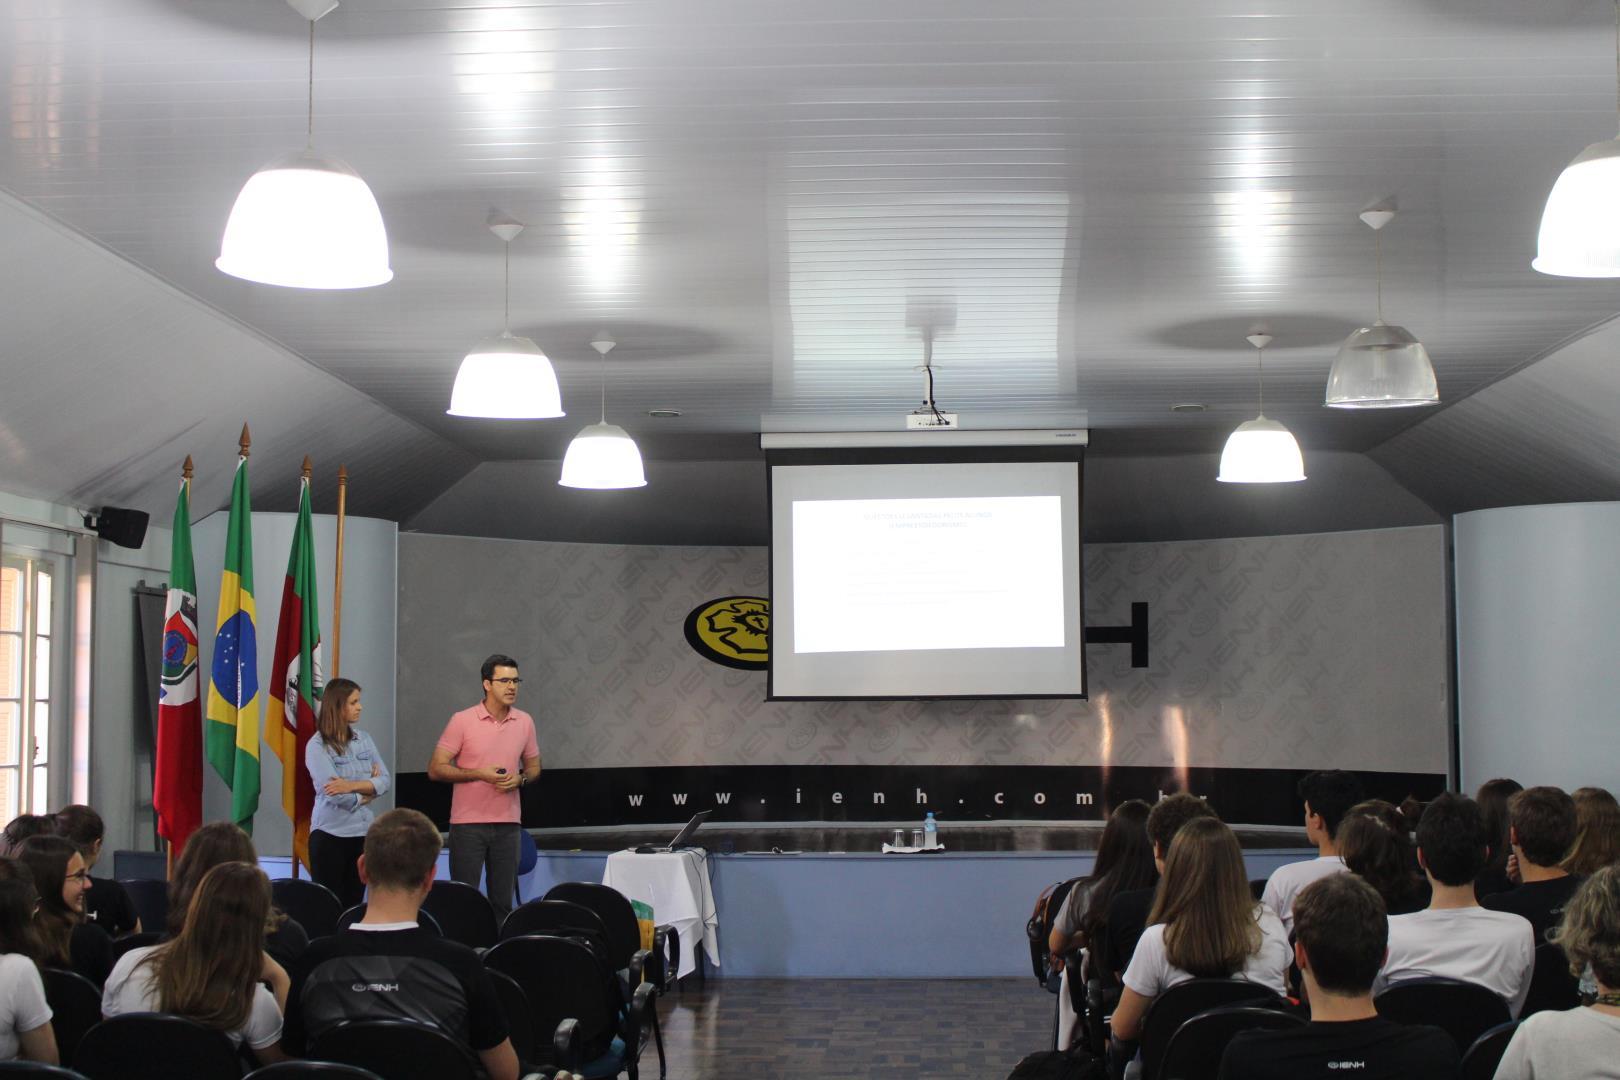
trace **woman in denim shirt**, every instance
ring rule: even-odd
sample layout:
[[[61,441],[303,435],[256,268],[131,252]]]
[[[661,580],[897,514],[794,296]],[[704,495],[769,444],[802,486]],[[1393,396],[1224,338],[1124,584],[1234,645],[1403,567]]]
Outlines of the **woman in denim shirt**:
[[[323,690],[317,732],[307,743],[305,759],[315,792],[309,844],[311,878],[332,890],[346,909],[361,902],[365,890],[356,867],[373,814],[368,804],[390,790],[390,775],[369,735],[357,726],[362,711],[360,687],[352,681],[340,678],[331,680]]]

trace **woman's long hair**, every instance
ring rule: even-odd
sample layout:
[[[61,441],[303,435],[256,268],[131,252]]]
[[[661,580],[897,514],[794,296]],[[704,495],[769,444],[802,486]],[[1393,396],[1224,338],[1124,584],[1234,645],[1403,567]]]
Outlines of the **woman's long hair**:
[[[1607,790],[1595,787],[1582,787],[1573,792],[1577,816],[1577,835],[1570,851],[1561,865],[1569,873],[1581,876],[1590,876],[1603,867],[1620,863],[1620,802]]]
[[[320,712],[317,722],[317,732],[325,744],[333,753],[340,754],[346,752],[351,736],[351,729],[344,716],[348,700],[362,688],[353,681],[342,678],[335,678],[325,685],[322,691]]]
[[[1598,868],[1577,890],[1566,906],[1561,922],[1550,939],[1564,951],[1572,974],[1579,979],[1589,963],[1598,981],[1608,990],[1620,989],[1620,867],[1612,865]]]
[[[14,858],[0,857],[0,952],[26,955],[38,965],[43,955],[42,945],[34,922],[35,912],[40,900],[34,885],[32,875],[27,866]]]
[[[30,874],[40,902],[39,910],[34,920],[42,946],[41,958],[48,966],[71,967],[71,940],[73,931],[83,918],[82,913],[69,907],[63,899],[67,868],[74,857],[80,855],[79,849],[70,840],[52,835],[30,836],[22,845],[18,857]]]
[[[1133,799],[1121,803],[1111,814],[1100,840],[1087,907],[1079,923],[1093,942],[1098,930],[1104,925],[1110,901],[1120,892],[1146,888],[1153,884],[1157,875],[1151,843],[1145,827],[1150,808],[1146,802]]]
[[[1147,925],[1165,924],[1164,939],[1168,962],[1196,977],[1229,977],[1240,971],[1261,946],[1262,936],[1256,917],[1256,906],[1247,879],[1240,846],[1230,827],[1214,817],[1200,817],[1187,822],[1176,832],[1165,860],[1164,871]]]
[[[256,867],[257,855],[251,837],[232,822],[214,822],[199,827],[189,838],[173,870],[168,891],[167,934],[177,936],[183,928],[191,902],[204,876],[217,866],[228,863],[243,863]]]
[[[256,866],[241,862],[224,862],[207,871],[198,884],[179,935],[157,947],[141,961],[152,966],[156,1010],[188,1017],[206,1026],[228,1032],[243,1028],[249,1017],[263,965],[264,931],[270,911],[270,887],[266,875]]]
[[[1512,796],[1523,790],[1523,786],[1511,778],[1497,778],[1483,782],[1475,796],[1481,811],[1485,836],[1490,848],[1489,860],[1479,876],[1489,875],[1498,876],[1505,874],[1507,862],[1512,853],[1509,841],[1509,818],[1508,803]]]
[[[1405,910],[1421,893],[1424,882],[1419,872],[1404,816],[1394,805],[1382,800],[1368,800],[1353,807],[1346,813],[1336,839],[1341,856],[1348,869],[1371,885],[1383,899],[1389,911]]]

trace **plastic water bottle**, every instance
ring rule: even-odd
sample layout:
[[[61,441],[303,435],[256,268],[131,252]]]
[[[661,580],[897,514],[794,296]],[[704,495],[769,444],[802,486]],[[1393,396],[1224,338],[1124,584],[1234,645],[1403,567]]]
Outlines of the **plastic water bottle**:
[[[933,849],[938,846],[937,825],[933,811],[928,811],[924,823],[925,849]]]

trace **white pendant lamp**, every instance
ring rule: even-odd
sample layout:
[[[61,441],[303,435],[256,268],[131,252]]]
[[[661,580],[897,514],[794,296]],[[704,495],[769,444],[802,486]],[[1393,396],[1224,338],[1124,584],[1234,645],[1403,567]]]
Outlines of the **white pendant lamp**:
[[[1531,264],[1534,269],[1547,275],[1582,278],[1620,278],[1620,138],[1589,144],[1559,175],[1546,201],[1538,234],[1537,253]],[[1616,5],[1617,109],[1620,109],[1620,1]]]
[[[1260,408],[1258,416],[1240,425],[1228,438],[1221,457],[1218,480],[1227,483],[1279,483],[1303,481],[1305,477],[1301,452],[1296,440],[1284,425],[1265,416],[1263,410],[1263,350],[1273,340],[1270,334],[1254,333],[1246,338],[1257,350]]]
[[[503,329],[499,336],[482,341],[465,356],[457,372],[447,413],[455,416],[498,419],[546,419],[564,416],[557,377],[548,358],[532,339],[512,334],[509,329],[510,286],[510,243],[523,229],[521,223],[498,217],[489,224],[490,231],[504,242],[505,270]]]
[[[615,346],[615,342],[601,335],[591,344],[603,359],[601,420],[584,428],[570,443],[563,461],[559,485],[576,488],[604,490],[638,488],[646,485],[642,458],[634,441],[623,428],[605,422],[605,357]]]
[[[343,161],[320,154],[313,149],[313,89],[315,21],[339,6],[332,0],[288,0],[289,4],[310,22],[308,139],[305,148],[272,161],[252,176],[239,193],[227,222],[216,267],[224,273],[250,281],[284,287],[318,289],[351,289],[380,285],[392,280],[386,231],[377,202],[363,179]]]
[[[1394,208],[1384,207],[1362,212],[1358,217],[1374,231],[1377,266],[1377,319],[1374,325],[1357,329],[1343,342],[1330,371],[1325,397],[1327,407],[1357,409],[1416,407],[1438,404],[1439,398],[1437,380],[1430,357],[1421,342],[1403,327],[1386,324],[1382,312],[1382,279],[1381,230],[1395,215]]]

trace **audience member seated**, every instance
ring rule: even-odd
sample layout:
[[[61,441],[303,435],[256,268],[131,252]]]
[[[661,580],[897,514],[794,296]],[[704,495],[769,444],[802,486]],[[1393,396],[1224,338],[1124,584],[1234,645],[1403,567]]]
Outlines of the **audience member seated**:
[[[1336,837],[1346,868],[1372,886],[1383,900],[1389,915],[1407,914],[1422,910],[1429,905],[1430,891],[1427,881],[1419,870],[1405,818],[1395,806],[1382,800],[1368,800],[1351,808],[1342,821]]]
[[[1282,923],[1268,907],[1254,900],[1247,881],[1241,848],[1233,832],[1212,815],[1189,821],[1174,834],[1149,920],[1123,977],[1124,990],[1110,1023],[1116,1039],[1132,1040],[1139,1036],[1142,1019],[1155,998],[1169,988],[1193,978],[1240,978],[1263,985],[1280,995],[1286,994],[1286,974],[1292,955]]]
[[[1146,825],[1151,809],[1142,800],[1127,800],[1114,809],[1100,839],[1092,874],[1072,887],[1059,911],[1049,941],[1053,970],[1062,968],[1063,954],[1085,948],[1101,936],[1109,903],[1118,893],[1151,887],[1158,876]]]
[[[101,1008],[106,1017],[138,1012],[159,1011],[179,1015],[225,1033],[236,1046],[246,1045],[261,1065],[285,1059],[279,1045],[289,981],[286,971],[265,951],[264,929],[271,912],[269,880],[256,865],[228,861],[211,869],[196,887],[185,922],[175,937],[157,945],[132,949],[121,957],[108,979]]]
[[[1433,899],[1423,912],[1389,917],[1388,957],[1374,990],[1380,992],[1389,985],[1414,978],[1447,977],[1486,986],[1505,1000],[1513,1017],[1519,1014],[1528,992],[1534,965],[1534,936],[1529,922],[1519,915],[1487,910],[1476,902],[1473,885],[1489,855],[1479,805],[1463,796],[1445,793],[1429,804],[1417,828],[1418,859],[1430,882]]]
[[[23,843],[32,836],[53,834],[55,830],[54,819],[47,815],[21,814],[8,823],[0,834],[0,857],[18,858]]]
[[[1557,787],[1539,786],[1520,791],[1509,800],[1509,837],[1521,884],[1509,890],[1487,896],[1481,903],[1488,909],[1516,913],[1531,922],[1537,944],[1547,940],[1548,932],[1560,923],[1566,905],[1581,881],[1560,866],[1572,847],[1576,832],[1576,811],[1574,799]]]
[[[1306,987],[1312,1023],[1305,1028],[1243,1032],[1234,1037],[1220,1063],[1221,1080],[1329,1080],[1348,1071],[1360,1080],[1441,1080],[1458,1075],[1458,1051],[1451,1037],[1436,1027],[1400,1025],[1377,1016],[1371,990],[1386,953],[1388,924],[1382,899],[1372,887],[1355,874],[1329,875],[1303,888],[1294,901],[1294,957]]]
[[[432,1024],[474,1049],[490,1080],[516,1080],[519,1068],[494,985],[474,950],[421,929],[416,919],[433,882],[443,839],[435,826],[419,811],[397,808],[378,817],[368,830],[359,862],[360,877],[370,889],[364,918],[338,934],[314,941],[297,964],[283,1045],[290,1054],[302,1053],[306,1044],[337,1023],[362,1019],[409,1020]]]
[[[46,966],[70,968],[99,986],[105,982],[113,963],[111,938],[102,928],[86,921],[84,914],[84,896],[89,878],[85,861],[75,845],[60,836],[40,834],[27,838],[20,850],[20,859],[28,868],[40,897],[40,908],[35,920],[42,944],[42,960]]]
[[[51,1022],[52,1016],[37,962],[40,945],[32,923],[39,898],[27,868],[14,859],[0,857],[0,1060],[24,1059],[54,1065],[59,1064],[59,1054]]]
[[[114,879],[89,877],[84,897],[84,917],[112,936],[117,937],[142,930],[137,912],[124,887]],[[73,804],[64,808],[55,815],[56,833],[76,846],[85,860],[87,872],[93,870],[102,854],[105,828],[103,820],[99,813],[87,805]]]
[[[241,828],[230,822],[214,822],[202,826],[192,834],[173,870],[170,882],[166,937],[176,937],[185,921],[192,897],[204,876],[217,865],[236,862],[257,866],[257,854],[251,839]],[[273,907],[263,948],[284,968],[289,968],[310,942],[301,925]]]
[[[1508,865],[1511,855],[1509,836],[1508,801],[1523,789],[1522,785],[1510,778],[1498,778],[1484,782],[1475,795],[1483,817],[1486,840],[1490,847],[1490,854],[1486,865],[1475,880],[1476,898],[1482,901],[1486,896],[1509,890],[1516,884],[1509,874]]]
[[[1596,979],[1599,994],[1593,1004],[1564,1011],[1541,1011],[1527,1018],[1515,1031],[1496,1073],[1497,1080],[1542,1080],[1546,1078],[1580,1078],[1584,1080],[1620,1080],[1620,866],[1601,867],[1576,891],[1553,938],[1566,954],[1574,975],[1590,969]]]
[[[1587,877],[1605,866],[1620,864],[1620,802],[1607,790],[1595,787],[1581,787],[1573,793],[1577,816],[1576,839],[1563,864],[1564,869],[1575,876]]]
[[[1157,892],[1156,885],[1118,892],[1106,908],[1105,926],[1092,964],[1097,971],[1116,978],[1129,966],[1137,943],[1143,932]],[[1162,798],[1153,806],[1146,823],[1157,873],[1163,874],[1165,857],[1176,833],[1188,821],[1201,817],[1215,817],[1215,811],[1203,800],[1191,794],[1181,793]]]
[[[1308,841],[1317,847],[1318,858],[1283,865],[1272,873],[1263,892],[1262,901],[1281,921],[1286,930],[1292,930],[1292,904],[1297,893],[1305,886],[1328,875],[1343,872],[1345,867],[1335,839],[1340,822],[1347,811],[1364,797],[1361,783],[1353,774],[1338,770],[1311,772],[1298,783],[1297,792],[1304,804],[1304,821]]]

